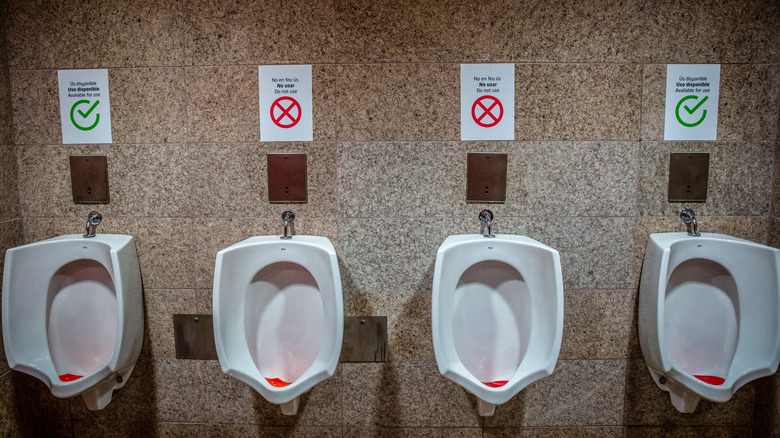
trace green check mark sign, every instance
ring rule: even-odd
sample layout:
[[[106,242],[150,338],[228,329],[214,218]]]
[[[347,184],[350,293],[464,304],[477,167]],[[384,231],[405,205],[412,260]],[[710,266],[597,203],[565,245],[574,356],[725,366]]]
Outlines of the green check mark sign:
[[[90,100],[80,100],[75,102],[70,111],[70,117],[71,121],[76,128],[83,131],[88,131],[94,129],[98,125],[100,118],[100,114],[96,112],[94,123],[90,126],[84,126],[80,125],[74,114],[76,111],[81,116],[77,119],[80,121],[86,121],[85,119],[93,112],[100,102],[99,100],[96,100],[85,112],[80,109],[76,109],[81,105],[90,105]]]
[[[689,115],[693,115],[707,100],[709,96],[704,96],[692,109],[687,105],[683,105],[683,103],[691,99],[695,100],[699,97],[695,95],[688,95],[690,96],[683,97],[678,103],[675,110],[675,115],[678,122],[682,125],[686,127],[693,127],[697,126],[703,122],[706,117],[707,113],[706,109],[702,110],[701,117],[696,121],[692,123],[688,123],[683,120],[680,116],[680,110],[682,106]]]

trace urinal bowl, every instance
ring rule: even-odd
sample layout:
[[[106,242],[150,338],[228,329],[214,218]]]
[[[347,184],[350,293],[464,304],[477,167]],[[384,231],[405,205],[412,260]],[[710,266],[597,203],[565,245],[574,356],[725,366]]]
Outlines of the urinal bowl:
[[[500,235],[494,238],[486,238],[481,235],[449,236],[439,249],[434,270],[432,313],[433,344],[438,368],[442,375],[460,385],[477,397],[480,415],[492,415],[495,405],[503,404],[532,382],[552,374],[561,346],[563,307],[563,286],[558,252],[534,240],[522,236]]]
[[[55,397],[64,398],[82,395],[88,408],[92,410],[103,409],[111,400],[113,391],[125,385],[139,356],[143,337],[143,311],[140,269],[132,236],[100,234],[88,239],[80,235],[67,235],[10,249],[6,253],[3,280],[3,334],[7,360],[11,368],[33,376],[44,382]]]
[[[780,359],[780,286],[777,281],[780,270],[780,251],[766,246],[720,234],[702,233],[701,237],[692,237],[683,232],[651,234],[645,255],[640,286],[639,309],[639,327],[640,345],[648,368],[656,384],[670,395],[673,405],[681,412],[693,412],[702,397],[714,402],[726,402],[745,383],[775,373]]]
[[[284,241],[277,236],[254,237],[222,250],[217,254],[214,283],[214,329],[218,356],[224,372],[250,385],[268,401],[282,406],[283,414],[296,414],[299,396],[333,374],[338,363],[343,335],[343,300],[339,272],[335,251],[328,238],[300,235]]]

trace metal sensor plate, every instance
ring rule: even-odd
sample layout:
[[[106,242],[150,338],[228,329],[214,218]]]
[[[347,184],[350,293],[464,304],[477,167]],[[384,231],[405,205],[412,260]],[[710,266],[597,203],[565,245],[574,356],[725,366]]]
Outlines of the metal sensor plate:
[[[467,202],[489,202],[502,203],[506,201],[507,153],[468,153],[467,164],[467,191],[466,198]]]
[[[215,344],[212,315],[188,314],[173,314],[176,359],[218,360]]]
[[[670,157],[668,191],[668,202],[705,202],[707,198],[709,159],[710,153],[689,152],[687,153],[671,153]]]
[[[110,202],[108,182],[107,159],[106,155],[70,155],[70,167],[73,202],[77,204],[107,204]]]
[[[304,153],[268,153],[267,158],[268,188],[269,198],[269,202],[276,203],[307,202],[307,155]]]
[[[387,358],[387,316],[346,316],[344,319],[344,331],[343,342],[340,359],[341,362],[385,362]]]

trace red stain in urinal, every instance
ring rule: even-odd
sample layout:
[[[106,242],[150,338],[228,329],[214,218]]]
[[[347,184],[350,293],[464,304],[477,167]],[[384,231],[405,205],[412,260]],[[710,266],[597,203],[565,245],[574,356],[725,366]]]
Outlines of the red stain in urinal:
[[[508,381],[506,380],[497,380],[499,381],[485,382],[481,382],[484,384],[489,387],[494,387],[492,388],[501,387],[508,383]]]
[[[83,377],[83,376],[71,374],[62,374],[64,375],[59,375],[59,379],[63,382],[68,382],[77,380]]]
[[[722,385],[725,381],[725,379],[720,377],[715,376],[701,375],[695,375],[693,376],[704,382],[713,385]]]
[[[269,383],[271,385],[275,387],[284,387],[289,385],[293,382],[286,382],[278,378],[266,378],[266,379]]]

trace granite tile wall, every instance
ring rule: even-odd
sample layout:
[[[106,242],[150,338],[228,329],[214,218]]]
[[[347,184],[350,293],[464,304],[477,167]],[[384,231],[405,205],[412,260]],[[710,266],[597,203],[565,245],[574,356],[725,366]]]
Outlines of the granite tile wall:
[[[2,5],[0,73],[0,249],[79,230],[90,207],[71,203],[68,154],[99,153],[108,155],[111,204],[98,206],[105,218],[99,230],[136,235],[144,286],[145,336],[142,357],[129,381],[104,411],[89,412],[81,399],[55,400],[41,382],[0,365],[0,436],[140,436],[489,437],[780,436],[780,378],[765,378],[745,386],[726,405],[702,401],[695,414],[678,414],[647,373],[638,344],[636,328],[639,272],[648,233],[683,229],[675,215],[683,204],[666,202],[668,154],[673,151],[706,151],[712,154],[708,202],[693,205],[704,229],[780,246],[780,210],[778,176],[780,93],[780,6],[773,0],[709,0],[689,3],[669,0],[524,1],[340,0],[304,1],[128,0],[6,0]],[[295,233],[327,236],[335,244],[341,268],[346,315],[388,315],[389,359],[387,363],[339,365],[336,375],[302,396],[298,416],[286,417],[248,386],[223,374],[217,362],[175,360],[172,314],[210,313],[214,258],[218,250],[253,235],[281,233],[280,212],[289,207],[296,211]],[[439,375],[433,353],[430,324],[431,280],[436,249],[447,235],[478,232],[477,212],[488,205],[465,203],[465,164],[468,151],[508,152],[507,203],[493,205],[497,232],[525,234],[560,250],[565,288],[564,338],[555,374],[533,384],[487,418],[477,416],[475,397]],[[664,85],[666,63],[722,63],[717,142],[663,142]],[[515,141],[460,142],[459,63],[515,62]],[[313,64],[314,141],[306,143],[259,142],[257,64]],[[114,144],[62,145],[58,110],[57,69],[108,68]],[[284,205],[267,203],[266,152],[299,151],[308,153],[309,203]]]
[[[4,263],[5,251],[24,242],[18,189],[16,151],[14,147],[10,83],[9,82],[7,56],[7,41],[4,27],[0,25],[0,263]],[[18,414],[20,409],[24,409],[25,401],[21,396],[16,403],[11,396],[18,382],[25,381],[17,379],[16,372],[10,371],[6,358],[2,340],[0,336],[0,436],[15,429],[24,430],[23,424],[29,420]],[[61,410],[60,418],[65,419],[58,426],[60,430],[70,429],[70,419]],[[49,396],[40,392],[37,396]],[[0,273],[0,282],[3,274]]]

